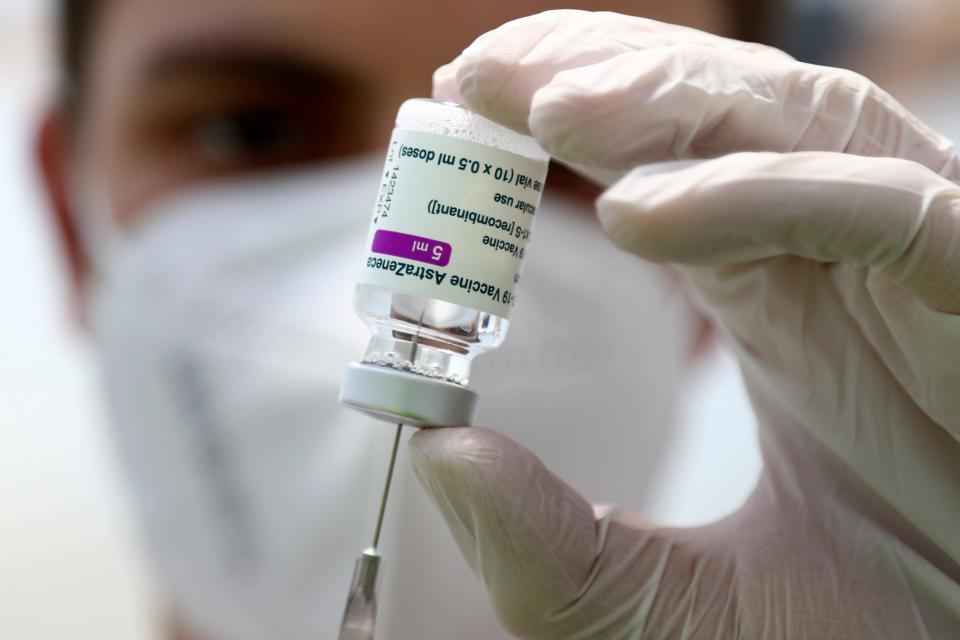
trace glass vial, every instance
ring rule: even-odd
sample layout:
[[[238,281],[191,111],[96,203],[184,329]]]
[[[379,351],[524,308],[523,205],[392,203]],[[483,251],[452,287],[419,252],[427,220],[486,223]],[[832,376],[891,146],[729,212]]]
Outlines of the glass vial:
[[[430,424],[444,416],[421,404],[449,402],[450,419],[462,417],[455,405],[467,401],[471,361],[477,354],[500,345],[506,335],[511,309],[516,302],[526,247],[540,203],[549,157],[532,138],[516,133],[455,104],[416,98],[401,105],[388,149],[355,294],[355,310],[373,334],[361,363],[351,366],[340,398],[347,404],[390,420],[399,420],[398,411],[407,411],[407,422]]]

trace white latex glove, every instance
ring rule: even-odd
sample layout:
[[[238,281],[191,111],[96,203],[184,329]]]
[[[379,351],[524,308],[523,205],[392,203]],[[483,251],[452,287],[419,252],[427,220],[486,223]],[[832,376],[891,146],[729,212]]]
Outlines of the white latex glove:
[[[435,90],[519,131],[529,131],[558,159],[614,183],[598,202],[599,219],[615,244],[644,258],[677,264],[737,352],[758,418],[764,470],[757,490],[737,514],[713,525],[692,529],[659,528],[615,508],[596,508],[547,470],[528,450],[486,429],[424,430],[410,441],[415,468],[508,629],[522,638],[960,638],[960,316],[960,254],[960,163],[952,146],[867,80],[851,72],[802,64],[775,50],[617,14],[556,11],[515,21],[483,36],[435,76]],[[643,164],[692,159],[701,162],[648,166]]]

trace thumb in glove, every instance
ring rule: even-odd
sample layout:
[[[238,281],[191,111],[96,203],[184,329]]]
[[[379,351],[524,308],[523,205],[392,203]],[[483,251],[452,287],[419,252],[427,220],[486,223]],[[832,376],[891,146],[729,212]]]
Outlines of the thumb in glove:
[[[632,514],[613,507],[594,507],[550,471],[531,452],[497,432],[482,428],[420,430],[410,441],[411,456],[416,473],[446,521],[463,555],[486,587],[502,624],[520,638],[619,638],[637,633],[644,628],[700,630],[696,637],[710,637],[732,624],[733,557],[726,523],[686,530],[656,528]]]

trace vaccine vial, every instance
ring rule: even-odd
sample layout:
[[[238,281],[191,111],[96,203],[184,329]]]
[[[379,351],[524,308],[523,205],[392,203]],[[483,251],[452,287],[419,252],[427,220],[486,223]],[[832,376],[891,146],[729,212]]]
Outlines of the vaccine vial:
[[[355,291],[355,311],[370,329],[371,339],[362,360],[349,366],[341,391],[342,403],[388,421],[425,426],[470,425],[478,398],[468,387],[472,358],[501,344],[507,332],[511,308],[516,304],[525,253],[540,203],[549,157],[531,137],[514,132],[453,103],[414,98],[401,105],[389,145]]]

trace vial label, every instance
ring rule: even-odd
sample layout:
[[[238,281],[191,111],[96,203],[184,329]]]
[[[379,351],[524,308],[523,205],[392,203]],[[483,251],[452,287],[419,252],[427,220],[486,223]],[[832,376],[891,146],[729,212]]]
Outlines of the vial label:
[[[507,318],[514,303],[526,248],[540,201],[548,163],[482,144],[433,133],[396,128],[391,139],[369,233],[359,282],[405,293],[426,296]]]

